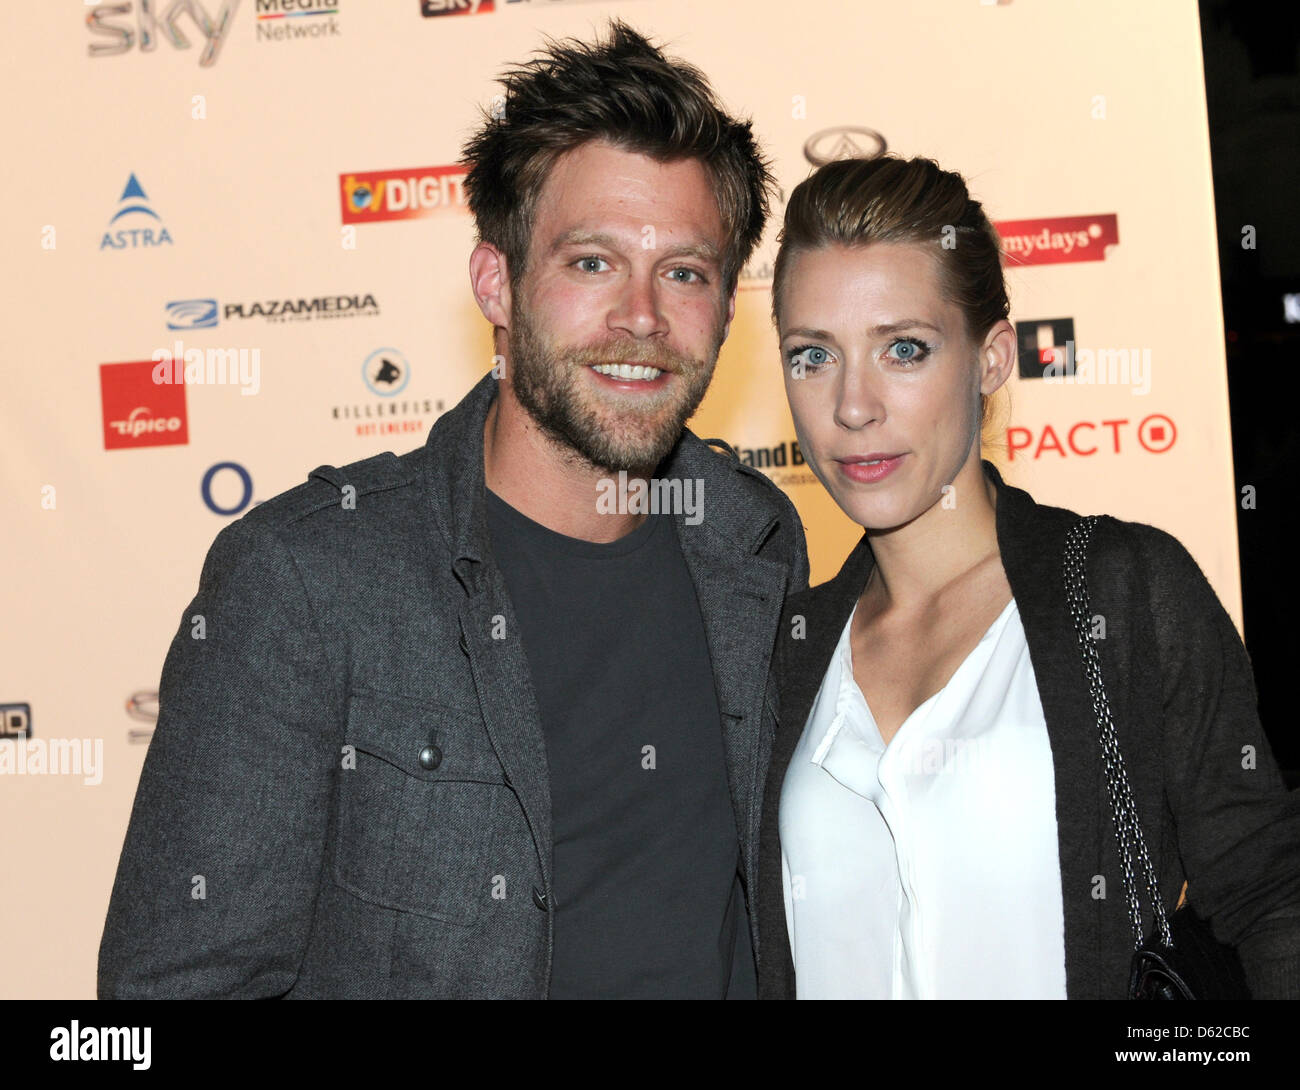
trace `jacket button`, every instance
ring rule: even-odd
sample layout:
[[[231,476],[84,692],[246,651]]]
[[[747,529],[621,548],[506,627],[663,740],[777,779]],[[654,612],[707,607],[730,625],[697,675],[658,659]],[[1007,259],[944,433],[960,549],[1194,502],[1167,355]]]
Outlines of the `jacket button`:
[[[442,759],[442,751],[437,745],[428,745],[421,750],[419,756],[419,762],[422,767],[427,770],[435,770],[440,766]]]
[[[547,896],[535,886],[532,888],[532,895],[534,903],[538,909],[545,911],[547,908]]]

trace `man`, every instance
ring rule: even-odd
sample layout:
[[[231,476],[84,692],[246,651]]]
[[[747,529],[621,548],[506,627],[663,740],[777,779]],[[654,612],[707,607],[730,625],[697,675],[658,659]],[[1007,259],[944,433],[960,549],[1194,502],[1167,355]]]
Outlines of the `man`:
[[[769,480],[684,430],[706,389],[733,314],[738,273],[761,234],[772,181],[749,130],[720,111],[703,77],[617,22],[604,45],[563,44],[507,74],[504,116],[488,118],[466,147],[467,191],[481,238],[469,260],[473,292],[494,329],[495,367],[433,429],[423,449],[314,471],[306,483],[258,506],[218,535],[164,667],[158,726],[145,763],[110,904],[99,960],[100,997],[753,997],[756,942],[750,918],[762,783],[777,702],[767,674],[784,596],[808,584],[804,533],[791,503]]]

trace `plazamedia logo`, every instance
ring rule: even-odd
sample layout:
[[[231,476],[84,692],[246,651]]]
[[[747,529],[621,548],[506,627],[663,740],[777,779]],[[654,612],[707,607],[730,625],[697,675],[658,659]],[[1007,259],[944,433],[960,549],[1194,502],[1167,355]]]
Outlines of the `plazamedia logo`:
[[[192,44],[178,21],[184,15],[192,33],[196,30],[203,40],[198,62],[200,66],[207,67],[215,64],[239,6],[239,0],[228,0],[215,10],[215,15],[209,14],[208,6],[200,0],[174,0],[161,13],[153,0],[139,0],[134,4],[128,2],[95,5],[84,17],[88,31],[104,40],[92,41],[88,48],[89,57],[101,57],[128,53],[137,43],[141,52],[155,51],[161,37],[176,49],[190,49]],[[136,20],[129,18],[135,10]]]
[[[212,328],[218,325],[218,312],[227,321],[238,319],[261,319],[271,323],[285,323],[306,321],[379,316],[380,308],[374,295],[370,293],[256,300],[249,302],[230,302],[219,308],[215,299],[196,299],[169,302],[166,306],[167,328],[173,330]]]
[[[420,0],[420,6],[421,14],[425,17],[482,14],[489,13],[494,10],[494,0]]]
[[[100,371],[104,442],[106,450],[123,449],[165,445],[183,445],[188,443],[188,432],[184,381],[159,384],[154,381],[155,360],[101,364]]]
[[[173,240],[158,214],[150,206],[148,197],[133,172],[128,179],[118,203],[120,207],[109,222],[109,229],[103,234],[99,248],[101,252],[105,249],[119,250],[154,247],[173,244]],[[127,220],[123,226],[113,230],[115,224]]]
[[[166,306],[167,328],[171,330],[184,330],[214,328],[218,323],[217,303],[215,299],[194,299],[167,302]]]
[[[343,224],[364,223],[427,217],[444,212],[464,212],[467,208],[463,185],[466,169],[461,164],[397,170],[346,173],[339,176]]]
[[[259,42],[278,42],[313,40],[342,35],[339,20],[340,0],[256,0],[257,21],[256,37]]]
[[[273,323],[309,321],[311,320],[377,316],[380,311],[374,294],[360,294],[325,296],[306,298],[269,299],[250,302],[227,303],[222,310],[225,320],[261,318]]]
[[[425,398],[398,398],[407,388],[413,370],[405,356],[396,348],[384,347],[373,351],[362,361],[361,376],[366,389],[372,396],[365,403],[333,406],[333,419],[355,421],[355,435],[359,437],[421,432],[429,419],[435,418],[444,411],[444,401]]]
[[[1031,265],[1085,262],[1098,262],[1104,260],[1107,248],[1119,243],[1117,214],[1090,215],[998,222],[994,226],[1001,239],[1003,252],[1010,263],[1021,265]]]

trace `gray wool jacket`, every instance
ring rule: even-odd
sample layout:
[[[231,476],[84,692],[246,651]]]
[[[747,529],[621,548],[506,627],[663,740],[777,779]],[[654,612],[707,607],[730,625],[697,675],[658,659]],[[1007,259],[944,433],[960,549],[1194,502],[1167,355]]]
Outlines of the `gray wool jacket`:
[[[146,756],[109,905],[98,961],[99,997],[540,998],[548,994],[552,952],[552,819],[544,738],[521,640],[492,638],[497,617],[516,633],[515,615],[486,537],[482,426],[498,385],[490,373],[433,427],[423,448],[315,470],[305,483],[257,506],[218,533],[163,666],[157,728]],[[787,497],[767,478],[686,431],[665,463],[661,476],[704,481],[702,522],[675,515],[682,549],[699,600],[712,662],[747,902],[756,870],[762,778],[775,726],[776,693],[768,670],[784,599],[809,583],[802,523]]]
[[[1250,663],[1237,631],[1196,563],[1176,538],[1152,526],[1103,517],[1093,536],[1086,570],[1092,613],[1106,618],[1106,639],[1098,641],[1103,677],[1131,787],[1167,914],[1173,912],[1185,880],[1190,903],[1219,940],[1237,946],[1254,998],[1300,997],[1300,792],[1288,793],[1260,724]],[[1064,919],[1065,972],[1068,998],[1125,998],[1133,947],[1096,723],[1076,635],[1066,602],[1063,569],[1064,540],[1076,513],[1036,503],[1027,492],[1007,485],[991,462],[983,468],[997,490],[996,530],[1002,561],[1023,625],[1052,750]],[[838,639],[875,563],[865,533],[834,579],[789,599],[773,664],[780,686],[779,724],[766,783],[759,866],[759,998],[794,998],[796,977],[788,939],[782,878],[778,807],[784,777]],[[1143,894],[1143,936],[1152,933],[1154,913]],[[790,638],[801,615],[804,639]]]

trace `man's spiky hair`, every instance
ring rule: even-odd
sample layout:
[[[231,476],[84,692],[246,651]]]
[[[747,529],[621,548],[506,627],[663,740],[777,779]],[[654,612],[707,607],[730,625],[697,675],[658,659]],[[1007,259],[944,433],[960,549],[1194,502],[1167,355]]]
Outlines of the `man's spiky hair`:
[[[723,255],[723,278],[728,294],[761,237],[775,186],[769,165],[752,135],[752,122],[731,117],[719,105],[704,75],[695,67],[664,54],[630,26],[614,18],[607,42],[552,41],[531,60],[511,68],[500,78],[505,90],[503,107],[482,110],[481,126],[463,147],[462,162],[469,167],[464,187],[480,240],[490,242],[505,254],[509,275],[516,282],[525,274],[537,199],[556,159],[591,139],[601,139],[662,162],[698,159],[711,179],[726,237]]]

